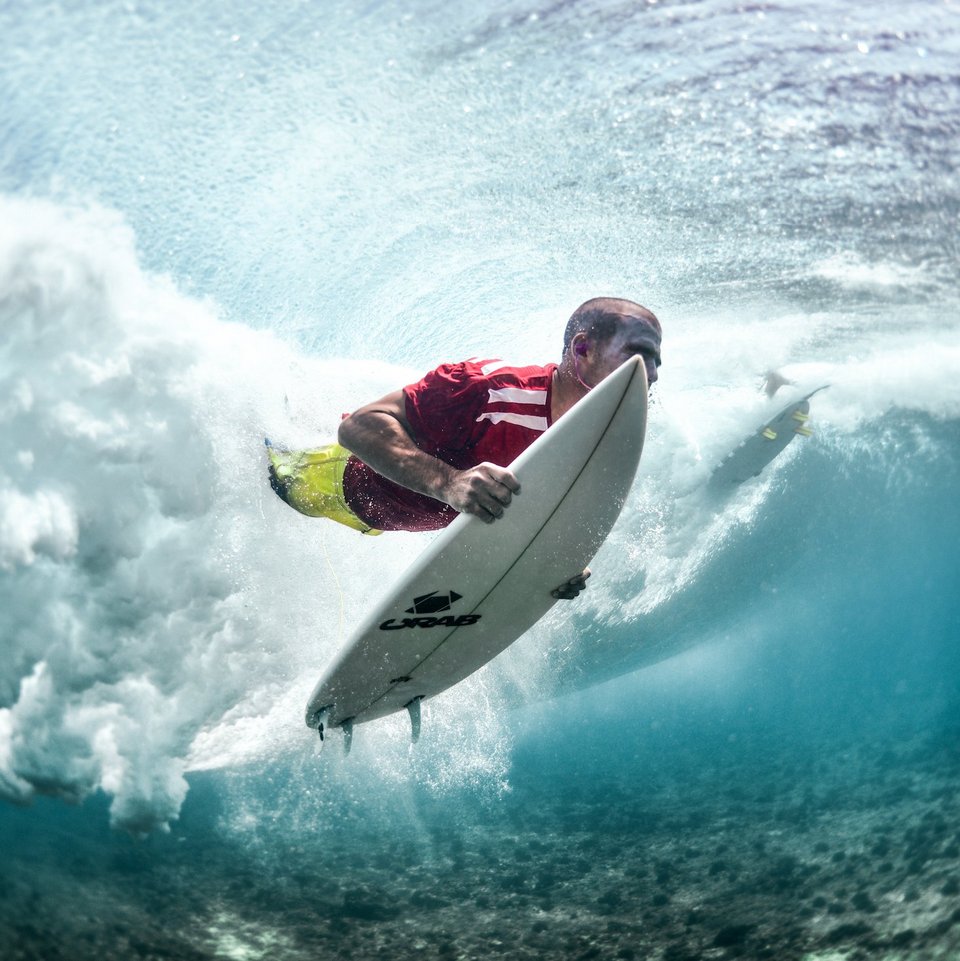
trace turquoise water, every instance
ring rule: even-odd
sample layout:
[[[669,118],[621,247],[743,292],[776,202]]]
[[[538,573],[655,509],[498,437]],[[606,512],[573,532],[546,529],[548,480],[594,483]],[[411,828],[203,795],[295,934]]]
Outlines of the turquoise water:
[[[960,952],[960,693],[958,689],[960,410],[957,266],[960,11],[954,2],[753,4],[690,2],[510,3],[241,4],[49,3],[0,5],[0,419],[8,453],[0,464],[0,830],[0,956],[14,958],[563,958],[952,958]],[[582,599],[555,612],[487,668],[424,707],[424,737],[412,748],[403,717],[359,727],[348,759],[333,739],[324,752],[301,720],[308,692],[355,617],[427,542],[421,534],[367,539],[290,513],[265,486],[262,437],[306,445],[331,435],[341,414],[446,360],[495,351],[522,362],[557,359],[563,322],[578,302],[600,293],[635,297],[660,316],[666,336],[640,476]],[[795,392],[830,385],[812,399],[813,437],[797,439],[759,478],[732,490],[710,487],[711,470]],[[794,383],[771,402],[757,388],[775,367]]]

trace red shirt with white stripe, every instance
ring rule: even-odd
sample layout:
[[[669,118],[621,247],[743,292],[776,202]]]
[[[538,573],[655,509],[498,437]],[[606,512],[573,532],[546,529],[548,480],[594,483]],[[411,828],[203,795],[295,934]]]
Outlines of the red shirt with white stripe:
[[[550,425],[552,382],[557,365],[513,367],[495,359],[483,360],[472,359],[460,363],[445,364],[403,389],[407,419],[418,447],[460,470],[488,461],[505,468]],[[419,531],[440,529],[448,525],[458,515],[455,509],[428,496],[414,492],[383,477],[353,455],[344,467],[343,496],[353,512],[365,523],[376,529]]]

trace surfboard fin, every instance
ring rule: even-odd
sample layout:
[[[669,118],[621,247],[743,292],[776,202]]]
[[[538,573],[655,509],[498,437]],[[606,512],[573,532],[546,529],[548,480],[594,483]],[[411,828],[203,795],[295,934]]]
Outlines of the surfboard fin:
[[[762,432],[762,436],[766,439],[771,441],[776,439],[778,433],[770,427],[766,427]]]
[[[412,743],[417,743],[419,739],[421,730],[421,709],[420,704],[424,696],[417,696],[405,705],[409,715],[411,723],[411,731]]]
[[[794,428],[794,432],[799,435],[806,437],[810,437],[813,433],[813,429],[807,426],[803,425],[799,425]]]
[[[352,746],[353,736],[353,729],[354,725],[353,718],[349,718],[342,721],[341,728],[343,732],[344,739],[343,743],[345,756],[349,755]]]
[[[331,705],[328,705],[313,711],[308,714],[305,720],[308,727],[315,728],[318,732],[321,741],[324,741],[326,723],[331,709]]]

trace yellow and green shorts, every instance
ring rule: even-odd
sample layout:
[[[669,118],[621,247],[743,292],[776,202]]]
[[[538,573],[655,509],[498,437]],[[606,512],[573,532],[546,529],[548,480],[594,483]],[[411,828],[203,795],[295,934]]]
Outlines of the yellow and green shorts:
[[[383,532],[370,527],[354,514],[345,501],[343,493],[343,473],[350,451],[335,443],[316,449],[301,451],[282,451],[267,444],[270,463],[269,472],[271,486],[277,495],[294,509],[308,516],[328,518],[365,534],[376,535]]]

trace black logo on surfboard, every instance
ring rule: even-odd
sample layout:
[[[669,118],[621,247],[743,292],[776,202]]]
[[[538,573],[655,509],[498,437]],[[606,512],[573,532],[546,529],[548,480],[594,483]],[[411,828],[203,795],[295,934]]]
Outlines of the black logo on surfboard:
[[[454,591],[443,594],[433,591],[428,594],[415,597],[412,608],[406,609],[406,613],[415,614],[432,614],[451,609],[451,605],[463,597]]]
[[[472,614],[433,616],[451,610],[453,604],[461,599],[462,595],[452,590],[442,594],[437,591],[414,597],[412,606],[406,609],[406,613],[420,616],[399,619],[391,618],[380,624],[380,630],[397,630],[415,628],[450,627],[465,627],[477,623],[482,617],[478,614]]]

